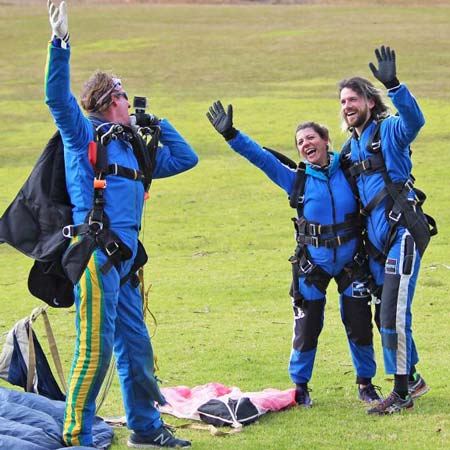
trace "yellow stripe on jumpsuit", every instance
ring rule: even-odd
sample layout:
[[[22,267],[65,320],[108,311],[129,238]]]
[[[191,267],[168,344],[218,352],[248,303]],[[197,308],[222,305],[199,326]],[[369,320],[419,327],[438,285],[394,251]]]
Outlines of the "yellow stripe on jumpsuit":
[[[154,375],[153,352],[143,317],[142,298],[138,287],[134,287],[129,279],[124,285],[120,286],[120,278],[129,272],[134,257],[120,264],[120,272],[114,267],[105,275],[100,272],[100,268],[107,258],[99,248],[93,254],[83,275],[75,289],[75,296],[77,333],[76,344],[66,403],[66,411],[64,419],[64,440],[69,445],[85,445],[92,442],[91,430],[95,414],[95,399],[99,391],[109,365],[113,348],[128,420],[127,427],[144,432],[150,422],[155,427],[160,426],[160,414],[154,407],[154,399],[162,404],[165,402],[159,391]]]

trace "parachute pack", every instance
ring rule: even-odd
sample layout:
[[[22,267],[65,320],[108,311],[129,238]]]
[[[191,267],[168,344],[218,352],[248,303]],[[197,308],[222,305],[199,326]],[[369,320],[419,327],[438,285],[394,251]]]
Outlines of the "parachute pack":
[[[104,181],[106,175],[121,176],[142,182],[147,193],[150,188],[160,130],[158,125],[153,126],[151,131],[152,137],[148,145],[139,133],[116,123],[106,134],[100,136],[99,127],[95,131],[95,140],[89,144],[89,159],[95,171],[93,208],[83,224],[73,225],[72,208],[66,185],[63,142],[59,130],[52,136],[21,189],[0,219],[0,243],[7,243],[35,260],[28,277],[28,288],[31,294],[53,307],[70,307],[74,302],[73,288],[83,272],[90,257],[95,248],[100,247],[109,258],[102,270],[106,272],[114,265],[123,260],[131,257],[131,252],[108,227],[108,219],[104,211],[103,191],[107,185]],[[126,133],[131,144],[139,165],[138,171],[119,166],[115,164],[108,165],[107,146],[111,139],[119,138]],[[136,262],[142,266],[147,260],[144,248],[140,243]],[[72,238],[79,236],[77,243],[69,247]],[[134,263],[132,271],[138,270]],[[126,279],[133,275],[129,274]]]

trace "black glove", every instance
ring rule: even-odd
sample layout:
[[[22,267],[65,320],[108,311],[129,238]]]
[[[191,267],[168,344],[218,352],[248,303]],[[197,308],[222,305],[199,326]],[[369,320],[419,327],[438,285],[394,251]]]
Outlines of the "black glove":
[[[395,51],[390,49],[390,47],[381,46],[380,49],[375,49],[375,53],[378,63],[378,71],[373,63],[369,63],[369,67],[371,70],[375,78],[377,78],[387,89],[391,89],[400,85],[399,81],[396,76],[396,70]]]
[[[206,114],[207,117],[218,133],[222,134],[222,135],[227,141],[232,139],[237,135],[237,130],[233,126],[233,111],[232,104],[228,105],[228,109],[226,113],[219,99],[211,106]]]

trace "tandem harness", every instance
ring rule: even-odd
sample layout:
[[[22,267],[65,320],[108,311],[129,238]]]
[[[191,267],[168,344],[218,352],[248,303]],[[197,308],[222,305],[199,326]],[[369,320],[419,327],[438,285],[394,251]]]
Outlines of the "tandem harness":
[[[359,239],[362,234],[362,224],[358,213],[347,215],[344,222],[326,225],[306,220],[304,216],[304,195],[306,180],[306,165],[301,161],[298,166],[293,189],[289,198],[290,206],[297,210],[297,218],[291,218],[294,224],[297,243],[294,255],[289,260],[292,265],[293,280],[290,294],[294,300],[294,305],[301,307],[303,302],[303,298],[299,290],[299,277],[305,277],[307,284],[314,284],[324,295],[332,276],[319,266],[312,262],[310,255],[306,246],[323,247],[334,249],[353,239]],[[367,273],[367,259],[362,244],[354,256],[352,262],[346,265],[342,271],[335,278],[340,294],[355,280],[363,278]]]
[[[65,274],[70,281],[74,285],[79,281],[95,249],[100,248],[107,257],[107,261],[99,268],[104,275],[114,266],[118,266],[119,263],[132,257],[131,251],[109,227],[109,219],[104,210],[105,206],[104,192],[107,187],[106,180],[107,175],[119,176],[143,183],[147,197],[151,183],[160,131],[158,125],[151,128],[141,128],[138,133],[128,127],[118,124],[112,124],[107,132],[103,133],[102,128],[107,125],[103,123],[95,128],[95,140],[89,143],[88,156],[95,173],[93,207],[82,224],[65,226],[62,231],[65,238],[73,239],[73,243],[68,248],[62,256],[61,264]],[[131,144],[139,166],[139,170],[132,169],[115,164],[108,164],[108,156],[107,147],[110,142],[119,139],[128,140]],[[131,271],[120,282],[122,286],[131,276],[134,286],[137,282],[135,272],[147,262],[147,256],[143,245],[138,241],[138,250]],[[147,138],[151,135],[151,141],[147,145]]]
[[[68,225],[63,228],[63,236],[74,240],[62,257],[62,266],[68,278],[74,285],[78,282],[84,271],[94,250],[99,247],[107,257],[107,261],[100,267],[101,273],[106,274],[113,266],[117,266],[120,262],[131,258],[132,254],[130,250],[109,227],[109,219],[104,210],[105,206],[104,192],[107,187],[106,176],[111,175],[118,176],[142,182],[147,194],[151,181],[151,174],[154,162],[154,151],[150,156],[145,150],[145,144],[142,137],[129,128],[119,124],[112,124],[107,132],[102,134],[100,129],[106,125],[102,124],[95,129],[95,140],[89,143],[89,160],[95,170],[94,187],[94,197],[93,206],[86,218],[84,223],[77,225]],[[121,139],[128,140],[132,145],[141,170],[132,169],[115,164],[108,164],[107,149],[108,144],[114,139]],[[138,250],[143,251],[142,244]]]
[[[367,145],[367,151],[374,155],[360,162],[351,163],[351,137],[344,145],[341,155],[347,166],[344,171],[348,180],[356,186],[356,178],[361,175],[371,175],[380,172],[386,185],[361,211],[362,215],[369,216],[376,206],[386,199],[386,216],[389,226],[389,230],[384,249],[381,253],[370,241],[366,239],[366,246],[368,253],[378,262],[383,265],[389,250],[395,238],[398,225],[404,226],[411,234],[417,246],[420,256],[424,253],[431,236],[437,235],[437,228],[435,220],[423,212],[422,206],[427,196],[413,185],[415,180],[412,175],[404,182],[393,182],[388,174],[381,148],[381,140],[380,131],[382,120],[376,123],[375,129]],[[412,191],[415,198],[409,198]]]

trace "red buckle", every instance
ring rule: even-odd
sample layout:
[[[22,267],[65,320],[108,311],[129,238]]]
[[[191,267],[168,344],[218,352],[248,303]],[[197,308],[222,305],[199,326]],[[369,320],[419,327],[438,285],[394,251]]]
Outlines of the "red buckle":
[[[95,141],[91,141],[88,145],[88,158],[91,165],[95,168],[95,167],[97,160],[97,144]]]

